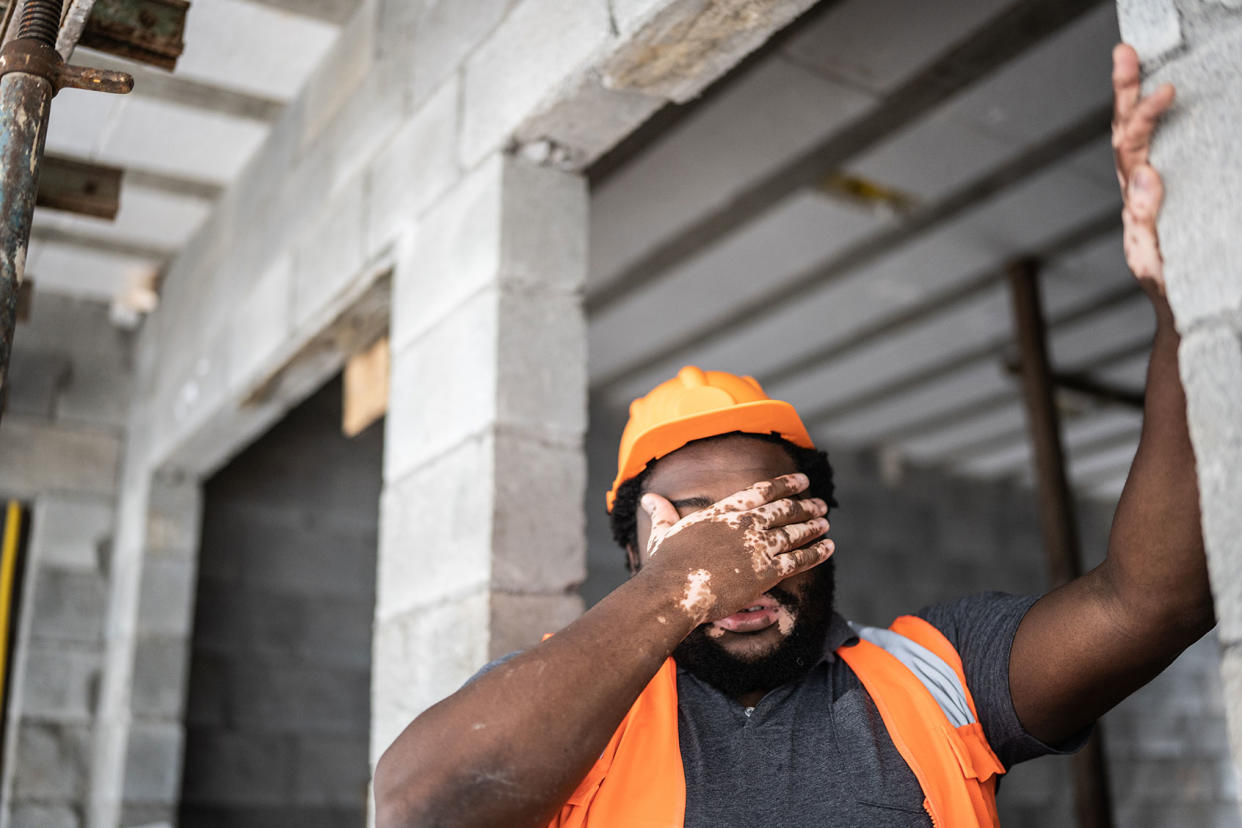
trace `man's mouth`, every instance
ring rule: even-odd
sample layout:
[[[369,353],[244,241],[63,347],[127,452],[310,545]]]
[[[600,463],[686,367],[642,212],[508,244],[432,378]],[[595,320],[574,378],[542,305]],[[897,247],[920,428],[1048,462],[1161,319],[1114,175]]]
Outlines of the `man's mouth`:
[[[757,602],[739,612],[712,622],[712,626],[724,631],[736,633],[751,633],[760,631],[772,626],[777,623],[779,617],[780,605],[776,599],[766,594],[761,596]]]

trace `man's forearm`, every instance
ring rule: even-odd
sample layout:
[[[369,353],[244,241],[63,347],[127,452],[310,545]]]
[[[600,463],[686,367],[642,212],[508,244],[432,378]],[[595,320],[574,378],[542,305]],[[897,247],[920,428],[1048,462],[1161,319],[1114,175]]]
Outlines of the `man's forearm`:
[[[674,604],[675,591],[655,578],[636,576],[559,634],[496,668],[416,718],[385,753],[376,768],[375,787],[378,826],[422,825],[545,826],[601,753],[622,718],[667,657],[693,626]]]
[[[1143,425],[1139,446],[1114,517],[1105,572],[1112,589],[1132,614],[1192,640],[1212,626],[1212,604],[1202,540],[1196,468],[1187,422],[1185,394],[1180,380],[1177,351],[1180,340],[1167,301],[1161,295],[1154,298],[1158,322],[1148,372]],[[1181,640],[1178,650],[1190,642]]]

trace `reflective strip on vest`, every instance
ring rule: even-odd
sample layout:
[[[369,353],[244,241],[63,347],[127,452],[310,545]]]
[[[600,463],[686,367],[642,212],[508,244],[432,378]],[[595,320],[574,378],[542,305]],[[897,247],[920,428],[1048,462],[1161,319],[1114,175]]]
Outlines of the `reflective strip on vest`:
[[[913,673],[930,693],[953,726],[959,727],[973,723],[976,719],[967,699],[966,691],[952,667],[930,650],[907,637],[888,629],[860,626],[850,622],[850,626],[859,637],[883,649],[895,657]]]

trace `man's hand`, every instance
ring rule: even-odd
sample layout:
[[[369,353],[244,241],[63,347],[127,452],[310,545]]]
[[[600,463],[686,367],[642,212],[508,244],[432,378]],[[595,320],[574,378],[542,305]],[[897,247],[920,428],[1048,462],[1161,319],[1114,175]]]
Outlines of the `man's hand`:
[[[834,552],[834,543],[828,539],[805,545],[828,531],[827,505],[822,499],[793,497],[809,485],[805,474],[791,474],[760,482],[683,518],[666,498],[653,493],[644,494],[640,503],[653,522],[642,571],[650,577],[668,578],[682,589],[678,607],[697,624],[717,620],[744,608],[782,579],[825,562]]]
[[[1112,137],[1117,172],[1123,198],[1124,250],[1127,262],[1147,294],[1155,300],[1165,297],[1163,263],[1158,240],[1156,223],[1164,192],[1161,177],[1148,162],[1151,137],[1158,120],[1174,99],[1174,88],[1166,83],[1146,97],[1142,96],[1138,55],[1130,45],[1120,43],[1113,51],[1113,80],[1115,103]]]

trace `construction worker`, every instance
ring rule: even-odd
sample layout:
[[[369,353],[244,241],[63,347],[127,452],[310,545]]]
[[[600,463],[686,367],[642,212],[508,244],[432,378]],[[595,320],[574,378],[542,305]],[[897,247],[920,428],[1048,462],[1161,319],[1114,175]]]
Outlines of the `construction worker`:
[[[752,379],[687,367],[632,406],[608,503],[615,536],[626,549],[634,576],[573,623],[528,651],[500,660],[411,723],[379,761],[374,782],[378,825],[577,826],[960,826],[996,825],[995,789],[998,776],[1017,761],[1080,747],[1096,718],[1161,671],[1214,624],[1201,535],[1196,479],[1177,364],[1178,337],[1165,295],[1155,222],[1163,193],[1160,177],[1146,162],[1151,131],[1174,94],[1168,86],[1142,98],[1136,54],[1123,45],[1114,53],[1114,145],[1123,194],[1126,257],[1157,313],[1140,444],[1117,510],[1104,564],[1041,598],[986,594],[932,607],[883,629],[853,627],[832,611],[833,578],[827,514],[834,501],[831,470],[790,405],[768,398]]]

